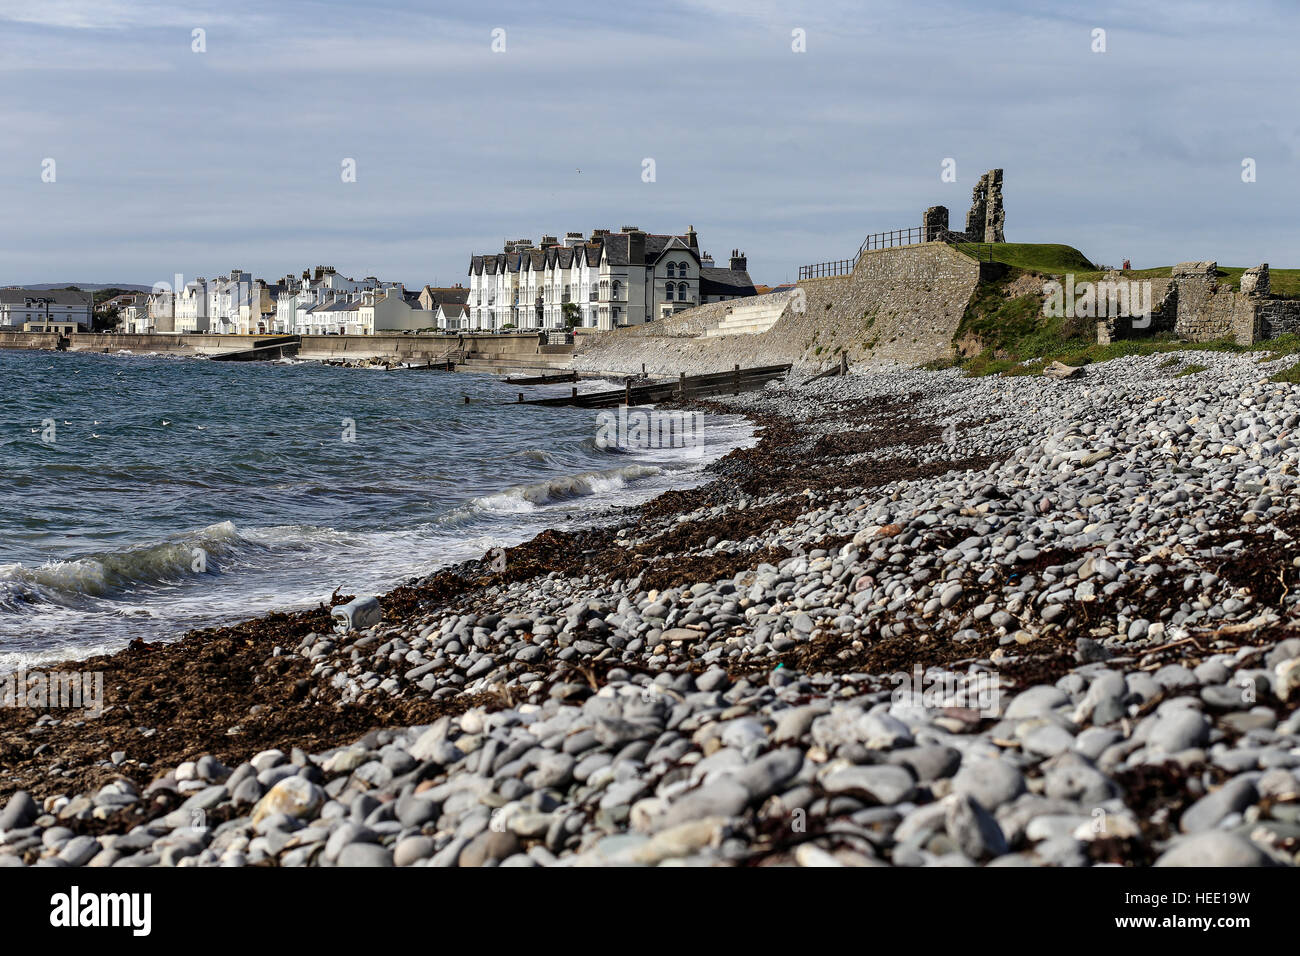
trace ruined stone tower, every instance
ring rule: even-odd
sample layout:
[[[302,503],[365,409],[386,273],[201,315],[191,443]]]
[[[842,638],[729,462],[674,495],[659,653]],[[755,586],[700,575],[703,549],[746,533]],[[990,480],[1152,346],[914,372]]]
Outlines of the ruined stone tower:
[[[923,227],[924,241],[928,242],[940,240],[949,233],[949,210],[943,206],[933,206],[926,209],[923,218]]]
[[[1002,199],[1003,169],[993,169],[981,176],[972,193],[972,204],[966,219],[966,233],[972,241],[983,242],[1005,242],[1004,230],[1005,216]]]

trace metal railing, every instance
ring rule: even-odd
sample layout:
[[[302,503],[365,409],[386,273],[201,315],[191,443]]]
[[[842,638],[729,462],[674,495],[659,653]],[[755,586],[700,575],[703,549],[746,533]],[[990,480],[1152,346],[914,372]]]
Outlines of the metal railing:
[[[968,251],[978,262],[991,264],[995,261],[994,256],[993,244],[989,243],[966,242],[958,240],[948,242],[955,248],[966,247]]]
[[[843,275],[851,273],[857,262],[856,258],[830,261],[803,266],[799,267],[799,279],[806,279],[827,277]]]
[[[851,259],[834,260],[799,267],[799,280],[851,274],[865,252],[879,249],[937,241],[943,239],[943,231],[937,227],[919,226],[871,234],[864,239],[855,257]]]
[[[917,244],[931,241],[939,237],[939,231],[933,227],[927,232],[926,227],[922,226],[889,231],[868,235],[860,247],[858,253],[857,259],[866,251],[897,246]]]

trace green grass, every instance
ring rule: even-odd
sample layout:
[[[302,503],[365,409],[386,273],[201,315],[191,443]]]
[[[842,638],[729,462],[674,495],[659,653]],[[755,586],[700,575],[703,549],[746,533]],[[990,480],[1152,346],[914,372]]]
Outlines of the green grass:
[[[1291,299],[1300,298],[1300,269],[1270,269],[1270,294],[1277,297]],[[1226,291],[1239,291],[1241,277],[1246,267],[1217,266],[1217,274],[1220,288]],[[1131,281],[1137,280],[1170,278],[1172,274],[1172,265],[1154,268],[1124,272],[1123,277]],[[1095,282],[1100,281],[1104,275],[1102,271],[1074,272],[1076,282],[1088,281]]]
[[[1174,377],[1178,378],[1187,377],[1208,370],[1208,366],[1196,364],[1189,364],[1176,372]]]
[[[1076,282],[1100,280],[1105,274],[1080,251],[1066,244],[1040,243],[1000,243],[988,244],[972,243],[953,246],[960,252],[972,258],[987,262],[991,251],[993,261],[1017,268],[1046,275],[1074,274]],[[1300,269],[1274,269],[1270,268],[1270,290],[1273,295],[1285,298],[1300,298]],[[1226,290],[1239,291],[1241,276],[1246,267],[1220,265],[1217,270],[1220,284]],[[1172,265],[1124,272],[1124,277],[1131,280],[1171,278]]]
[[[1270,377],[1270,381],[1282,383],[1300,384],[1300,361],[1288,368],[1275,373]]]
[[[1074,247],[1062,244],[1010,243],[960,244],[954,246],[958,251],[972,258],[987,262],[991,253],[993,261],[1024,270],[1046,274],[1095,272],[1097,267]]]

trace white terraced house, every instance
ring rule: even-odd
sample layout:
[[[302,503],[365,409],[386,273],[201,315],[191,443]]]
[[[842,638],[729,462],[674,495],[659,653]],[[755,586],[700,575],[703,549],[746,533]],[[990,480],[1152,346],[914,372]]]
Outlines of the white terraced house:
[[[137,294],[132,296],[120,307],[119,326],[122,330],[128,333],[148,333],[152,331],[152,323],[149,313],[149,294]]]
[[[567,233],[563,242],[545,235],[537,248],[528,239],[507,241],[501,254],[471,256],[469,293],[463,327],[469,330],[564,329],[570,316],[579,327],[609,329],[659,320],[704,302],[755,294],[743,256],[733,255],[730,270],[714,269],[710,259],[702,258],[693,226],[683,235],[648,234],[633,226],[623,226],[618,234],[598,228],[585,241],[580,233]]]
[[[89,331],[92,325],[93,295],[88,292],[57,290],[41,290],[17,288],[0,288],[0,329],[21,330],[30,322],[34,327],[43,328],[47,323],[52,330],[57,325],[62,329],[69,323],[74,323],[82,330]]]
[[[170,291],[156,291],[149,294],[147,310],[150,329],[156,333],[171,333],[176,331],[174,321],[175,297],[174,293]]]
[[[331,266],[317,266],[315,271],[304,270],[300,279],[289,276],[279,281],[272,332],[302,335],[327,334],[374,334],[376,321],[382,329],[390,314],[404,320],[410,309],[400,282],[381,281],[372,276],[360,281],[342,276]],[[376,311],[373,299],[376,292],[386,293],[392,291],[397,295]],[[363,295],[368,292],[372,295],[369,311],[363,312]]]
[[[207,282],[206,278],[200,277],[189,282],[174,295],[174,324],[176,332],[181,333],[209,332]]]
[[[239,331],[240,307],[247,297],[252,283],[252,275],[240,269],[232,269],[229,275],[216,278],[207,284],[207,315],[209,322],[209,330],[216,333],[233,333]]]

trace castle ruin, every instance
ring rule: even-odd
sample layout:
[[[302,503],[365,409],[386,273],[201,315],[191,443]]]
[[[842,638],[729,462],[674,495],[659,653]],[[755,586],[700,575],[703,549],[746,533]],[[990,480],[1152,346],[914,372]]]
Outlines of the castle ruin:
[[[1004,230],[1005,220],[1002,198],[1003,169],[991,169],[980,177],[972,193],[972,204],[967,215],[965,232],[971,241],[993,243],[1005,242]]]
[[[967,214],[964,232],[954,232],[950,228],[948,207],[940,205],[927,208],[923,216],[922,229],[923,241],[1002,243],[1006,241],[1004,233],[1005,219],[1002,197],[1003,169],[993,169],[982,175],[972,191],[972,204]]]

